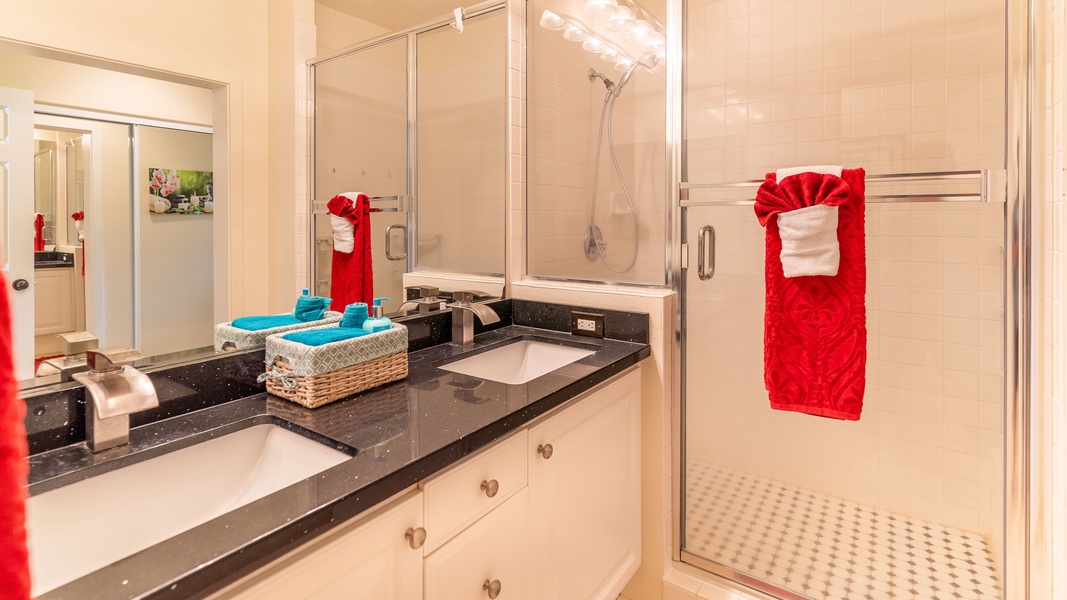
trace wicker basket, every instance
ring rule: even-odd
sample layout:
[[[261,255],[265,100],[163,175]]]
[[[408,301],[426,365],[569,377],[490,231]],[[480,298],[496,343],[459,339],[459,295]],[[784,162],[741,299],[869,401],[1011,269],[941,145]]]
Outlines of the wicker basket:
[[[408,373],[407,351],[405,351],[329,372],[308,376],[293,376],[296,387],[286,387],[279,379],[267,379],[267,392],[297,403],[308,408],[315,408],[342,398],[394,381],[406,378]],[[275,361],[274,366],[283,373],[292,372],[287,363]]]
[[[406,377],[408,373],[407,360],[407,330],[403,325],[393,324],[389,330],[317,346],[309,346],[273,335],[266,339],[266,372],[259,378],[266,381],[268,392],[309,408],[315,408],[342,398]]]

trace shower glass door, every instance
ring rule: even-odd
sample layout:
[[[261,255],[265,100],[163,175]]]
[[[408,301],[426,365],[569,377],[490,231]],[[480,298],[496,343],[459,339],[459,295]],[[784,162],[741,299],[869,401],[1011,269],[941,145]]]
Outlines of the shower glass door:
[[[331,286],[332,230],[325,203],[335,195],[346,192],[361,192],[371,196],[410,196],[408,165],[407,39],[400,38],[314,65],[314,182],[313,186],[314,250],[314,293],[329,297]],[[371,218],[372,264],[375,295],[392,299],[383,304],[390,313],[403,301],[402,275],[410,270],[404,234],[408,215],[397,211],[398,202],[374,201],[371,207],[388,209],[392,212],[373,212]]]
[[[696,0],[686,3],[685,158],[682,209],[688,264],[681,284],[683,349],[682,560],[783,599],[1000,599],[1005,588],[1004,200],[992,191],[1005,170],[1005,3],[884,0],[879,3],[769,3]],[[858,422],[771,409],[764,381],[765,236],[752,208],[758,181],[778,168],[826,164],[866,169],[866,389]]]

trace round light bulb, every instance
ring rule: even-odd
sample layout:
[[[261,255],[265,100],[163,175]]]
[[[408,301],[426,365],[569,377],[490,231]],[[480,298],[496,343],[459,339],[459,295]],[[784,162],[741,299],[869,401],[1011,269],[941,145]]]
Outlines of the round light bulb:
[[[614,62],[619,56],[618,52],[611,48],[605,48],[602,52],[600,56],[603,61],[607,62]]]
[[[635,22],[635,17],[633,11],[627,7],[623,6],[617,8],[608,19],[606,26],[608,30],[615,32],[621,32],[626,31],[634,26]]]
[[[582,42],[582,48],[587,51],[596,54],[602,52],[605,46],[603,42],[595,37],[589,36]]]
[[[600,18],[604,18],[609,16],[614,12],[617,7],[616,0],[587,0],[583,11],[588,15]]]
[[[625,72],[634,66],[634,62],[624,57],[622,57],[616,60],[615,66],[616,70]]]
[[[580,43],[584,41],[587,35],[580,29],[574,26],[570,26],[563,31],[563,38],[568,41],[573,42]]]
[[[540,21],[540,26],[549,30],[560,30],[565,26],[566,22],[564,19],[551,11],[545,9]]]
[[[627,42],[635,44],[644,44],[651,38],[654,32],[650,24],[643,20],[638,20],[631,29],[624,34],[624,38]]]

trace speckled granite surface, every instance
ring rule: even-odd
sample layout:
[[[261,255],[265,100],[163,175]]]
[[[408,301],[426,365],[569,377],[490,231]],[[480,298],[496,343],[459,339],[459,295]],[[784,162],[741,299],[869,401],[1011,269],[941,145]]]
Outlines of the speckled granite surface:
[[[504,300],[495,306],[504,318],[497,328],[477,336],[475,346],[466,350],[441,341],[451,332],[449,313],[404,321],[413,334],[408,378],[314,410],[257,391],[246,377],[262,368],[262,353],[251,352],[178,368],[176,373],[152,377],[167,397],[155,414],[134,418],[130,448],[91,455],[77,437],[84,426],[77,420],[79,388],[28,399],[27,425],[34,421],[38,447],[52,448],[31,457],[31,493],[37,493],[257,423],[276,423],[355,455],[346,462],[190,530],[41,596],[42,600],[112,598],[195,598],[237,579],[487,445],[641,361],[651,353],[647,344],[630,341],[576,337],[555,330],[563,310],[552,305]],[[509,385],[444,371],[439,365],[517,340],[530,339],[591,349],[594,354],[522,385]],[[604,318],[607,333],[647,340],[647,315],[620,313]],[[512,322],[543,323],[547,328],[526,327]],[[65,409],[53,411],[49,422],[49,401]],[[44,414],[32,413],[45,406]]]

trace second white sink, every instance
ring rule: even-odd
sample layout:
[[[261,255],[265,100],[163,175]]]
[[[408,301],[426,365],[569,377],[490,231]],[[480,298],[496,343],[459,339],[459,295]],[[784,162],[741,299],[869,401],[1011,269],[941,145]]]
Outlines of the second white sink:
[[[593,354],[591,350],[527,340],[523,340],[440,366],[441,369],[497,382],[514,385],[526,383],[536,378]]]
[[[350,456],[278,426],[263,423],[31,497],[27,502],[27,523],[33,593],[34,597],[345,461]]]

